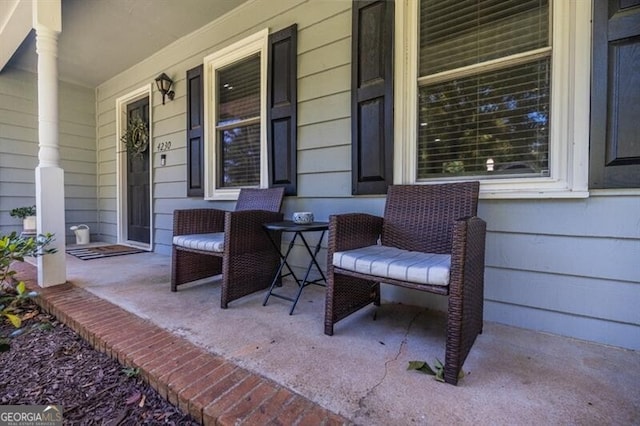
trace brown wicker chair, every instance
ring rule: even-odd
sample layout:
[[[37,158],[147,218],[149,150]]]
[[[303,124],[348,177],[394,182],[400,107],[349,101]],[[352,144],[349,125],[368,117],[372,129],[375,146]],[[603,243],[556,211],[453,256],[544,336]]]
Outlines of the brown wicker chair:
[[[447,329],[444,375],[446,383],[457,384],[459,372],[478,334],[482,333],[483,311],[484,260],[486,223],[476,216],[479,187],[478,181],[432,185],[402,185],[389,187],[384,218],[362,213],[334,215],[330,217],[327,266],[328,278],[325,319],[325,334],[333,335],[335,323],[371,303],[380,306],[380,282],[448,296]]]
[[[257,189],[248,189],[242,188],[234,212],[215,209],[199,209],[175,210],[173,220],[173,238],[171,290],[175,292],[180,285],[199,279],[222,274],[221,307],[227,308],[228,303],[241,297],[269,287],[279,266],[279,254],[274,250],[262,225],[267,222],[281,221],[284,215],[280,213],[284,192],[283,188]],[[273,234],[275,243],[280,242],[280,235]]]

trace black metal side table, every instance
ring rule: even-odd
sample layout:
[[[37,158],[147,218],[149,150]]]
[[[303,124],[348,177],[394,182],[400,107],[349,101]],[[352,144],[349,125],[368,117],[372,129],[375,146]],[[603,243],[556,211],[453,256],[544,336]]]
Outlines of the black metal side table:
[[[328,229],[328,222],[314,222],[307,224],[299,224],[292,221],[282,221],[263,224],[271,242],[276,250],[279,254],[281,259],[280,265],[266,296],[263,305],[266,306],[270,296],[292,301],[293,303],[289,314],[292,315],[303,289],[307,286],[312,284],[322,286],[326,286],[327,281],[325,276],[317,261],[316,257],[321,247],[321,243],[325,233]],[[307,251],[310,256],[310,260],[303,279],[298,278],[289,264],[287,259],[298,236],[301,239]],[[281,277],[285,277],[291,275],[299,287],[295,298],[293,298],[272,292],[278,283]],[[289,232],[293,232],[294,235],[288,246],[286,253],[282,254],[281,248],[274,241],[269,231]],[[321,232],[320,237],[312,252],[312,250],[303,234],[307,232]],[[314,265],[322,277],[314,280],[309,280],[309,275]],[[289,272],[281,276],[282,270],[286,266]]]

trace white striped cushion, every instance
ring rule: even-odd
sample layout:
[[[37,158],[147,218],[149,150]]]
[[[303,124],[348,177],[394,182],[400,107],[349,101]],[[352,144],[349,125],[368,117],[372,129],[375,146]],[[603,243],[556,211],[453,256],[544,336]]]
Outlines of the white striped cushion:
[[[218,233],[197,234],[173,236],[173,244],[182,247],[206,251],[217,252],[224,252],[224,235],[223,231]]]
[[[437,254],[416,252],[390,247],[375,245],[342,252],[334,252],[333,257],[333,265],[340,268],[384,278],[390,278],[420,284],[425,284],[445,286],[449,284],[451,256],[446,254]]]

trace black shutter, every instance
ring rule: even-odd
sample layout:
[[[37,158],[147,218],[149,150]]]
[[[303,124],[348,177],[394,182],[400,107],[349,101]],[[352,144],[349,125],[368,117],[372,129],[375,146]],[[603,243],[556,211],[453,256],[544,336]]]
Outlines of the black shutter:
[[[593,29],[593,61],[591,105],[590,188],[640,188],[640,0],[596,0],[594,4]]]
[[[352,194],[385,194],[393,179],[393,38],[394,2],[385,0],[366,1],[357,0],[353,2],[352,15],[352,106],[351,110],[352,126]]]
[[[204,197],[204,133],[203,74],[203,64],[187,71],[187,112],[186,116],[187,142],[187,196],[192,197]]]
[[[297,195],[297,26],[295,24],[269,36],[267,99],[267,129],[269,180],[269,187],[285,187],[285,195]]]

